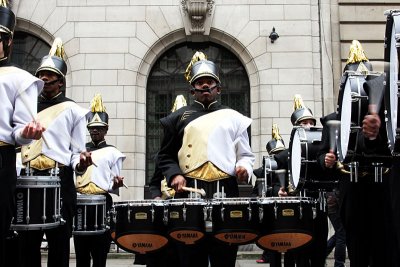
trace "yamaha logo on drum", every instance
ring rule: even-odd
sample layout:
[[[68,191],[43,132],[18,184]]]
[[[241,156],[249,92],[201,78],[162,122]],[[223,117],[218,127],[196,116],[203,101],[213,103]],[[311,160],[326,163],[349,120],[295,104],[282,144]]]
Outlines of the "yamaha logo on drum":
[[[236,233],[228,233],[224,235],[224,239],[227,240],[242,240],[246,239],[246,234]]]
[[[153,246],[153,244],[151,243],[132,243],[132,248],[152,248]]]
[[[178,239],[183,239],[194,238],[198,238],[198,236],[197,232],[192,232],[188,233],[182,232],[184,233],[178,233],[177,236]]]
[[[271,242],[271,247],[290,247],[292,246],[291,242],[287,241],[282,241],[280,242]]]
[[[17,209],[16,214],[16,222],[19,223],[23,223],[24,219],[24,194],[20,192],[16,194],[16,205]]]
[[[82,230],[83,228],[83,221],[82,208],[78,208],[77,211],[77,217],[76,215],[77,221],[76,230]]]

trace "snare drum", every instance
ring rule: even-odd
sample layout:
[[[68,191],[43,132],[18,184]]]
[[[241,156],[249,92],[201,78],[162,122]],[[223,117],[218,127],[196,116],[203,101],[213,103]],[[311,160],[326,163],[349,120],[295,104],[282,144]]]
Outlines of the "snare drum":
[[[297,191],[302,188],[306,181],[321,180],[323,175],[321,169],[317,163],[317,155],[321,141],[322,133],[322,128],[318,127],[305,128],[301,127],[295,127],[292,131],[291,136],[291,140],[289,148],[288,165],[289,171],[288,169],[289,180],[293,189]]]
[[[208,215],[208,203],[203,199],[196,199],[187,198],[183,199],[174,199],[168,200],[166,215],[168,231],[169,236],[174,240],[184,244],[189,245],[197,243],[204,238],[205,234],[205,226]]]
[[[260,248],[283,252],[300,247],[309,243],[313,238],[314,219],[316,216],[316,202],[313,198],[297,197],[273,197],[267,198],[259,199],[259,205],[260,233],[256,243]]]
[[[400,120],[398,120],[398,115],[400,111],[399,100],[399,95],[398,93],[399,87],[398,83],[399,79],[399,72],[400,38],[398,37],[400,33],[400,10],[389,10],[385,12],[387,19],[385,37],[385,49],[384,56],[387,67],[385,68],[386,76],[386,86],[384,98],[385,106],[386,125],[389,144],[389,148],[393,154],[398,154],[400,151],[400,139],[397,128],[398,130],[400,127]]]
[[[139,200],[135,201],[118,202],[113,206],[111,214],[115,224],[115,236],[116,244],[123,249],[135,253],[144,254],[158,250],[165,246],[168,242],[168,238],[166,236],[166,229],[163,221],[164,215],[164,202],[161,200]]]
[[[225,243],[231,244],[242,245],[253,242],[257,237],[259,228],[258,207],[256,199],[246,198],[216,198],[218,199],[213,199],[211,203],[212,207],[211,219],[212,223],[213,234],[216,239]]]
[[[60,209],[60,179],[55,176],[21,176],[17,178],[15,198],[16,200],[14,215],[11,226],[11,230],[38,230],[54,228],[60,225],[61,218]]]
[[[85,195],[77,194],[77,207],[75,216],[73,222],[73,235],[96,235],[104,233],[106,230],[105,218],[106,216],[106,197],[103,195]]]
[[[338,158],[340,162],[350,162],[357,150],[358,138],[358,134],[362,127],[362,122],[364,117],[368,111],[368,97],[364,89],[364,84],[368,75],[363,74],[356,72],[345,72],[345,79],[344,88],[341,88],[338,100],[338,111],[341,124],[338,142]]]

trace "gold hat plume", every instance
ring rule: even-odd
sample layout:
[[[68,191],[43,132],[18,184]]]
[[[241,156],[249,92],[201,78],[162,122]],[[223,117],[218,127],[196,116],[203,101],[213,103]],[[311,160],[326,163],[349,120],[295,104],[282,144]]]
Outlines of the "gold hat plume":
[[[106,109],[104,105],[103,104],[102,98],[100,94],[95,94],[95,95],[91,102],[90,109],[91,107],[91,112],[95,113],[98,112],[106,112]]]
[[[365,61],[368,61],[368,59],[365,54],[364,50],[361,44],[358,40],[353,40],[351,45],[348,57],[346,64],[353,63],[357,63]]]
[[[300,94],[295,94],[294,99],[294,109],[293,107],[294,111],[295,111],[302,108],[306,108],[306,106],[305,106],[301,96]]]
[[[52,46],[49,52],[50,57],[51,56],[55,56],[60,58],[64,60],[64,56],[65,54],[62,40],[60,39],[62,38],[57,37],[53,42]]]
[[[193,56],[189,64],[186,69],[185,73],[184,74],[185,79],[189,82],[190,81],[192,77],[191,76],[191,71],[193,64],[201,60],[207,60],[207,56],[202,52],[196,51],[196,52]]]
[[[10,3],[6,0],[0,0],[0,6],[7,8],[8,8],[9,4]]]
[[[178,95],[175,100],[175,101],[171,110],[171,112],[174,112],[182,107],[187,106],[187,104],[186,100],[183,95]]]
[[[281,140],[282,138],[279,132],[279,129],[277,124],[273,124],[272,129],[272,138],[276,140]]]

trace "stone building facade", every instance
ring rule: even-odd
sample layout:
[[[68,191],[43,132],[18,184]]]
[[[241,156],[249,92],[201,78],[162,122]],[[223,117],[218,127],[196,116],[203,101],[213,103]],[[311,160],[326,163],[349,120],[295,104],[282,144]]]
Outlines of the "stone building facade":
[[[251,132],[251,142],[258,167],[265,152],[265,144],[270,138],[272,123],[278,123],[287,145],[292,128],[289,118],[292,112],[293,94],[300,93],[317,118],[335,109],[338,82],[351,39],[358,39],[363,43],[367,54],[378,68],[383,58],[383,41],[386,18],[382,11],[398,7],[399,1],[365,0],[150,0],[13,0],[13,9],[17,16],[17,30],[29,33],[43,40],[50,45],[55,37],[60,37],[64,40],[68,66],[67,85],[67,96],[87,108],[90,100],[96,92],[101,93],[110,117],[108,140],[127,155],[123,172],[130,190],[122,190],[121,199],[140,199],[144,197],[146,145],[146,88],[149,74],[157,59],[167,50],[185,42],[211,42],[222,46],[233,53],[245,68],[250,83],[250,108],[253,121]],[[273,27],[280,36],[273,44],[269,37]]]

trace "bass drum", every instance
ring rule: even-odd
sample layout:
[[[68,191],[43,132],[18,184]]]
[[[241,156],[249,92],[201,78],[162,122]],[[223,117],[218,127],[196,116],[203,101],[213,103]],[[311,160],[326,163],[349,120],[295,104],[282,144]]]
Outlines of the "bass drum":
[[[345,80],[344,87],[340,90],[338,102],[338,111],[341,124],[338,142],[338,158],[340,162],[347,162],[351,161],[357,150],[358,138],[358,133],[361,129],[362,125],[362,121],[368,110],[368,97],[364,89],[364,85],[367,75],[355,72],[346,72],[344,75]]]
[[[400,10],[390,10],[384,13],[387,17],[385,37],[385,49],[384,56],[386,64],[385,70],[386,74],[386,85],[384,97],[387,133],[388,137],[389,148],[393,154],[398,154],[400,151],[400,144],[399,135],[397,132],[400,126],[399,124],[398,115],[400,111],[399,104],[399,97],[398,92],[399,88],[398,84],[399,78],[399,61],[400,38],[395,36],[400,36]]]
[[[302,189],[305,183],[315,181],[321,179],[321,171],[316,161],[322,135],[322,127],[313,127],[309,128],[295,127],[292,131],[291,136],[291,140],[289,148],[288,168],[289,168],[288,172],[290,185],[295,191]]]

